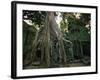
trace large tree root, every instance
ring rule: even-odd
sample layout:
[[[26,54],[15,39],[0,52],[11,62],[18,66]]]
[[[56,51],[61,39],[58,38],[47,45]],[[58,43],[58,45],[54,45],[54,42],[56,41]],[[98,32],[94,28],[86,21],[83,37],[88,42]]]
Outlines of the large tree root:
[[[61,29],[59,29],[54,17],[54,13],[52,12],[47,12],[46,20],[45,23],[44,27],[39,30],[40,31],[36,33],[36,35],[35,40],[34,40],[32,45],[33,47],[32,46],[31,59],[31,60],[33,64],[37,56],[35,55],[37,55],[37,51],[40,51],[41,54],[40,61],[41,64],[45,63],[47,67],[50,67],[52,63],[52,58],[53,60],[52,56],[53,57],[56,59],[58,59],[58,63],[62,63],[67,64],[66,62],[68,61],[66,60],[67,58],[64,47],[63,38],[63,36],[60,30]],[[53,56],[54,52],[56,56],[58,58],[55,58],[55,56]],[[56,49],[55,53],[54,51]]]

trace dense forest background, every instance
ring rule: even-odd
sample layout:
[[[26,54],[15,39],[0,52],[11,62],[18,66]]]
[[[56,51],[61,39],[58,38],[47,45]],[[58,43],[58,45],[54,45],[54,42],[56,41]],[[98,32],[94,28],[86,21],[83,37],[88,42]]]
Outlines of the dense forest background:
[[[90,49],[91,41],[90,43],[91,33],[91,15],[86,13],[67,12],[55,12],[37,11],[33,11],[23,10],[23,69],[29,69],[40,68],[63,67],[67,67],[90,66],[91,64],[91,58]]]

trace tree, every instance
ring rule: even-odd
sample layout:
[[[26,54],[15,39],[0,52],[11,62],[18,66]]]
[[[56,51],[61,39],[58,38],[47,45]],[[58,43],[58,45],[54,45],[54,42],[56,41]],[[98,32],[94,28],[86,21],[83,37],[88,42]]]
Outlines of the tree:
[[[32,60],[35,59],[37,53],[36,53],[39,49],[41,53],[41,62],[43,62],[45,60],[48,67],[51,67],[49,66],[53,63],[51,63],[52,59],[56,59],[52,57],[55,57],[54,54],[59,57],[56,57],[60,59],[58,59],[59,61],[59,63],[66,63],[66,55],[63,42],[63,36],[59,28],[58,27],[58,26],[55,20],[54,12],[47,12],[47,14],[44,27],[42,29],[41,28],[39,32],[37,32],[35,39],[33,43],[33,47],[32,51],[31,55],[32,53]]]

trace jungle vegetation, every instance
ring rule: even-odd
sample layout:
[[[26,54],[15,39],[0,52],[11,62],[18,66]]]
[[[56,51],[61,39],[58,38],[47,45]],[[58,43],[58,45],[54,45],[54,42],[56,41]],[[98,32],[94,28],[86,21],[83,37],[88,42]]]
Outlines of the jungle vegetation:
[[[82,66],[90,66],[91,64],[91,56],[90,52],[91,38],[91,27],[90,22],[91,24],[91,15],[86,13],[65,12],[57,12],[39,11],[33,11],[23,10],[23,69],[28,69],[41,68],[45,68],[64,67],[72,67],[77,66],[75,67]],[[58,23],[57,21],[58,19]]]

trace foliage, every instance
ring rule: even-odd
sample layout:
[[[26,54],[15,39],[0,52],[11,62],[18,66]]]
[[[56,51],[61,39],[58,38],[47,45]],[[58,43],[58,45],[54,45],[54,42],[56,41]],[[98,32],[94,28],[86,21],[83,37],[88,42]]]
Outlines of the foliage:
[[[28,11],[24,10],[23,13],[23,17],[24,21],[26,19],[33,21],[31,22],[34,23],[36,25],[40,25],[44,24],[44,23],[46,16],[46,12],[42,11]]]

